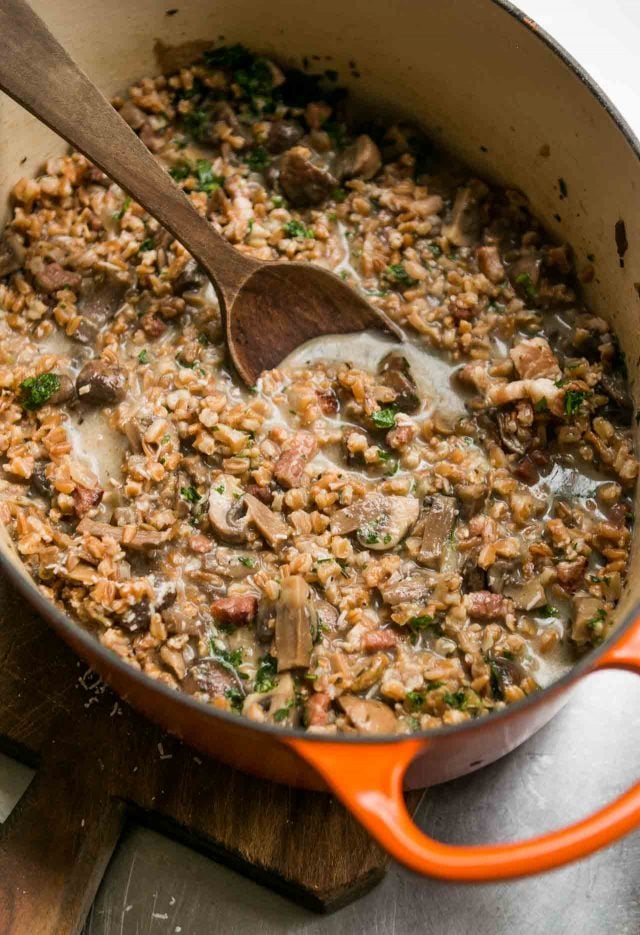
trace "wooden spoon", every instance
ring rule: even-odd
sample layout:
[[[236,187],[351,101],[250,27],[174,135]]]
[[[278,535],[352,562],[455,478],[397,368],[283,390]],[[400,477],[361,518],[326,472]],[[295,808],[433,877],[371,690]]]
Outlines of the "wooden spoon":
[[[0,88],[80,151],[126,191],[181,242],[203,268],[212,281],[220,303],[230,356],[239,375],[250,386],[263,370],[272,368],[300,344],[319,335],[354,332],[377,327],[403,337],[399,328],[332,273],[308,263],[261,263],[235,249],[200,215],[127,124],[67,54],[41,20],[24,0],[0,0]]]

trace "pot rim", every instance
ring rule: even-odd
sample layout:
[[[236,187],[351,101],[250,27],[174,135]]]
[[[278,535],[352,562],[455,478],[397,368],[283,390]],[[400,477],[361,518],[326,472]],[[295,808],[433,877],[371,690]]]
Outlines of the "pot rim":
[[[114,669],[146,691],[162,696],[169,702],[192,709],[204,716],[271,735],[281,741],[304,737],[306,742],[381,745],[409,740],[444,737],[463,734],[487,723],[486,717],[457,724],[418,731],[406,735],[388,734],[380,735],[316,734],[297,729],[289,729],[252,721],[239,715],[213,708],[185,694],[174,690],[124,662],[116,653],[101,644],[96,638],[44,596],[26,570],[22,573],[7,554],[11,547],[0,545],[0,569],[20,594],[58,631],[68,633],[92,654],[98,655],[106,670]],[[546,45],[555,56],[568,67],[605,111],[628,144],[640,163],[640,142],[628,123],[598,84],[565,48],[530,17],[508,0],[489,0]],[[630,628],[640,614],[640,601],[637,601],[607,640],[596,649],[591,650],[562,676],[545,688],[487,716],[493,724],[504,723],[545,698],[561,693],[595,668],[595,664]]]

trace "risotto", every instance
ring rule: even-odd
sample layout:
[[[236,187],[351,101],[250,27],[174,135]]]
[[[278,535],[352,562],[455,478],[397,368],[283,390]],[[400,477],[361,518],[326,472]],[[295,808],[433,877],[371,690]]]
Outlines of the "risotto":
[[[500,189],[476,178],[410,126],[359,124],[332,72],[310,76],[232,46],[214,49],[180,73],[143,80],[113,103],[199,210],[239,250],[265,261],[307,260],[335,271],[404,329],[405,345],[371,334],[312,341],[247,390],[227,367],[219,308],[213,289],[185,249],[108,178],[77,153],[49,160],[41,177],[16,181],[12,218],[0,243],[0,512],[20,556],[44,594],[132,667],[205,703],[262,722],[319,732],[406,733],[483,716],[542,688],[608,635],[625,578],[632,520],[630,503],[638,471],[631,438],[633,415],[623,357],[607,322],[583,306],[579,283],[594,276],[594,257],[574,258],[568,245],[552,243],[518,191]],[[256,335],[270,324],[256,320]]]

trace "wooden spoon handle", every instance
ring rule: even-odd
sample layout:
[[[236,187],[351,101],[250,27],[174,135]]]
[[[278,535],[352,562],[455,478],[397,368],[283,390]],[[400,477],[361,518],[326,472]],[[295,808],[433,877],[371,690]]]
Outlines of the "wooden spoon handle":
[[[0,0],[0,88],[86,156],[127,192],[179,240],[205,269],[214,282],[220,298],[227,301],[235,293],[237,283],[259,264],[239,253],[202,217],[104,96],[74,62],[27,3],[22,0]]]

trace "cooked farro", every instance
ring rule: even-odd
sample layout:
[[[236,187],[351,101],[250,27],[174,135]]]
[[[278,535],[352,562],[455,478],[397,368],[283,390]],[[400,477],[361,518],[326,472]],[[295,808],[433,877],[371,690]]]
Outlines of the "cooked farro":
[[[79,153],[49,160],[40,178],[17,180],[13,216],[0,243],[0,430],[2,513],[20,555],[42,591],[130,665],[219,709],[239,712],[255,720],[325,732],[411,732],[484,715],[543,687],[583,652],[607,636],[624,583],[630,540],[630,498],[639,472],[631,441],[632,410],[620,350],[608,324],[583,306],[570,247],[551,243],[520,192],[493,188],[431,149],[420,133],[405,125],[359,128],[331,75],[318,79],[279,67],[236,46],[213,50],[191,68],[135,84],[115,105],[200,210],[241,251],[267,261],[309,260],[335,270],[405,328],[410,343],[400,347],[373,336],[315,341],[246,391],[226,368],[218,304],[212,289],[184,248]]]

